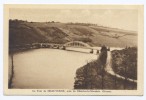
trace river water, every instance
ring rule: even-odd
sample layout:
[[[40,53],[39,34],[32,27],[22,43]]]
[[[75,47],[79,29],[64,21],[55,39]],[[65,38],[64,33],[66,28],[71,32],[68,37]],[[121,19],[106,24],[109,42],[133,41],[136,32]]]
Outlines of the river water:
[[[32,49],[34,50],[24,51],[26,52],[21,52],[14,54],[13,58],[14,62],[14,76],[12,82],[13,88],[34,89],[73,89],[75,79],[74,81],[74,79],[76,72],[77,69],[91,61],[92,60],[96,60],[98,55],[87,53],[76,52],[63,50],[53,49]],[[11,66],[11,58],[9,58],[9,66]]]

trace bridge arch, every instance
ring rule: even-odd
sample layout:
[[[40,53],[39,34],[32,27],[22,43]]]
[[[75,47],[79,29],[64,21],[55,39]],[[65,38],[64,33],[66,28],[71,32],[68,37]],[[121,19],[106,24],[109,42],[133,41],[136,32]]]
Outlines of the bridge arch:
[[[63,45],[66,47],[80,47],[91,48],[91,46],[86,43],[85,43],[81,41],[70,41],[72,42],[68,42]]]

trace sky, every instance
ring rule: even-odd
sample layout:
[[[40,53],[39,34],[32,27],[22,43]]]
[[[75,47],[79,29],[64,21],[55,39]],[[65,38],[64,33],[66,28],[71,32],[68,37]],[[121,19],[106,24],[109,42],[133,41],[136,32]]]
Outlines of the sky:
[[[65,22],[63,23],[70,22],[88,23],[92,23],[104,26],[116,28],[128,30],[135,31],[137,31],[138,27],[138,10],[134,9],[80,9],[71,9],[73,8],[65,9],[58,9],[52,8],[54,9],[48,8],[10,8],[9,13],[9,18],[11,19],[15,19],[31,21],[36,22],[46,22],[50,21]]]

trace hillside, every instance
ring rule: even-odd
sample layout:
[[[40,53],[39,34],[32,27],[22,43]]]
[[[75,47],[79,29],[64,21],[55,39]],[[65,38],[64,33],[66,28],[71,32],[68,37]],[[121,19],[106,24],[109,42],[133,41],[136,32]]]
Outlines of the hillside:
[[[54,43],[58,43],[62,44],[73,40],[77,40],[85,42],[91,45],[92,46],[99,46],[104,45],[116,47],[137,46],[137,33],[135,32],[112,28],[95,25],[91,24],[77,23],[69,23],[51,22],[30,22],[19,20],[10,20],[9,23],[9,44],[11,45],[15,45],[31,43],[44,42]]]

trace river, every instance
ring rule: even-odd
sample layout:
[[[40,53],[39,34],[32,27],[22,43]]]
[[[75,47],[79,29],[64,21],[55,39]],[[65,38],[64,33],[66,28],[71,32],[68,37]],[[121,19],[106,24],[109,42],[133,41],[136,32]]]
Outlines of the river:
[[[97,57],[98,55],[87,53],[76,52],[63,50],[53,49],[34,49],[27,51],[23,52],[15,53],[13,57],[14,69],[14,76],[12,82],[12,88],[23,89],[73,89],[74,87],[74,79],[76,72],[77,69],[82,66],[93,60],[97,59]],[[9,56],[9,66],[11,66],[11,59]]]

